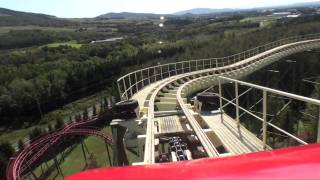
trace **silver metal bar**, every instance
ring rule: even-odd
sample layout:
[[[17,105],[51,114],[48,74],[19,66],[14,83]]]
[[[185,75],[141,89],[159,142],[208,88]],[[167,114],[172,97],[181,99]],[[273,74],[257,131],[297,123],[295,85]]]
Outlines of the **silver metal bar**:
[[[292,101],[291,99],[290,101],[283,106],[276,114],[269,122],[272,122],[276,117],[277,116],[281,114],[281,112],[282,112],[289,106]]]
[[[205,60],[201,60],[203,61],[203,69],[205,69]]]
[[[252,90],[254,88],[249,88],[249,89],[242,93],[238,96],[239,98],[246,94],[248,92]],[[228,103],[226,104],[221,108],[224,108],[230,104],[231,103]],[[230,101],[233,102],[237,99],[235,98]],[[261,100],[262,100],[262,99],[261,98]],[[241,117],[241,116],[240,115],[240,117]]]
[[[148,68],[148,79],[149,85],[151,83],[150,80],[150,68]]]
[[[263,92],[263,149],[266,150],[267,148],[267,92],[265,89]]]
[[[136,83],[135,84],[136,88],[136,92],[140,91],[139,90],[138,83],[137,75],[137,71],[135,74],[135,79]],[[131,94],[131,96],[132,96],[132,95]]]
[[[238,87],[238,83],[235,83],[235,89],[236,103],[236,119],[237,125],[239,128],[240,124],[239,111],[239,100]]]
[[[143,74],[143,70],[139,71],[141,72],[142,86],[143,89],[144,86],[144,81]]]
[[[156,82],[157,80],[157,74],[156,67],[154,67],[154,72],[153,72],[155,79]]]
[[[222,88],[220,79],[218,79],[219,87],[219,99],[220,103],[219,101],[220,107],[221,121],[223,121],[223,107],[221,106],[223,106],[222,102],[223,104],[222,99]]]
[[[117,81],[118,91],[120,98],[121,101],[122,99],[122,94],[120,85],[120,81]]]
[[[133,93],[132,88],[131,75],[130,73],[129,78],[129,83],[130,93],[130,97],[132,97]]]
[[[304,141],[298,138],[282,129],[276,126],[271,123],[267,123],[268,125],[279,131],[295,140],[300,143],[304,145],[309,144]]]
[[[161,79],[162,81],[163,77],[163,68],[162,67],[164,66],[160,66]]]
[[[263,90],[264,90],[271,93],[283,96],[297,100],[307,102],[316,105],[320,106],[320,100],[318,100],[302,96],[294,94],[281,91],[273,89],[266,87],[261,86],[249,83],[237,80],[225,77],[219,76],[222,79],[227,80],[233,82],[237,82],[241,85],[252,87],[256,89]]]
[[[177,64],[175,64],[175,75],[177,75]]]
[[[182,64],[182,68],[180,69],[182,69],[182,73],[184,73],[184,63],[180,63]]]
[[[291,134],[288,132],[287,132],[276,126],[271,123],[267,122],[267,126],[268,125],[284,134],[290,137],[300,143],[304,145],[309,144]],[[239,105],[239,109],[243,110],[244,111],[250,115],[254,117],[263,123],[264,121],[263,119],[248,111],[244,108],[240,106]],[[222,97],[222,99],[234,105],[235,107],[236,105],[236,104],[232,102],[227,99]]]
[[[196,71],[198,71],[198,60],[196,60]]]
[[[126,100],[128,100],[128,92],[127,91],[125,79],[123,79],[124,88],[125,90]]]

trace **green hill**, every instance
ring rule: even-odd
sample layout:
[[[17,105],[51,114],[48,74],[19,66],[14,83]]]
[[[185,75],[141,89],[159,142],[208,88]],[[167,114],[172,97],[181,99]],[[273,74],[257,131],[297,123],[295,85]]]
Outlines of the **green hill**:
[[[57,17],[43,14],[30,13],[11,10],[3,8],[0,8],[0,26],[22,26],[27,25],[44,26],[48,27],[49,26],[58,27],[67,26],[71,26],[76,25],[76,22],[71,21],[69,20],[58,18]]]

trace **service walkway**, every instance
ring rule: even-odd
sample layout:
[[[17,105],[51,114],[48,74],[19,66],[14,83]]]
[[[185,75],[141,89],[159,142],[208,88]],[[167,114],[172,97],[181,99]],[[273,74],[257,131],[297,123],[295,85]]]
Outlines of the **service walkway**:
[[[229,116],[225,114],[223,114],[223,120],[221,120],[221,114],[219,113],[217,114],[202,114],[201,116],[206,123],[207,123],[210,128],[217,136],[222,142],[223,145],[231,155],[234,155],[247,153],[254,152],[263,151],[263,142],[252,133],[245,128],[241,124],[238,128],[236,121],[234,120]]]

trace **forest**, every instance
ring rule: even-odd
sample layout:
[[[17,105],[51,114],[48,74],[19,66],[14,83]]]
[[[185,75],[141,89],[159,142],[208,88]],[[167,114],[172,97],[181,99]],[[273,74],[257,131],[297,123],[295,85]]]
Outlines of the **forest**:
[[[246,16],[230,15],[225,17],[214,19],[210,17],[189,17],[177,18],[173,17],[166,20],[164,29],[159,29],[155,20],[140,22],[131,21],[106,23],[100,22],[82,22],[83,27],[76,22],[69,24],[73,29],[66,31],[58,31],[47,29],[17,29],[4,33],[0,33],[0,127],[7,129],[20,129],[27,123],[31,126],[40,122],[45,114],[55,110],[62,106],[84,97],[100,92],[108,87],[110,90],[108,95],[117,95],[116,79],[127,72],[144,67],[172,62],[213,57],[222,57],[243,51],[282,38],[320,32],[320,16],[304,17],[292,19],[281,19],[265,27],[260,27],[259,23],[254,22],[240,21]],[[2,153],[0,162],[5,162],[13,153],[9,143],[3,142],[0,148]],[[121,36],[125,39],[121,41],[106,43],[90,43],[91,41]],[[319,98],[319,86],[308,94]],[[49,45],[53,43],[64,43],[71,42],[80,46],[73,46],[69,44]],[[94,26],[94,31],[89,27]],[[157,43],[161,40],[162,44]],[[313,111],[312,107],[308,108]]]
[[[235,16],[234,25],[237,32],[229,31],[234,27],[229,23],[212,27],[204,24],[196,29],[187,27],[195,25],[188,23],[184,24],[176,21],[170,23],[177,22],[173,29],[169,27],[161,33],[166,35],[165,43],[160,45],[155,43],[159,32],[151,30],[149,34],[137,37],[128,37],[124,41],[107,44],[83,44],[79,49],[65,45],[55,47],[43,46],[29,49],[4,51],[0,56],[0,125],[7,125],[20,124],[25,121],[31,122],[39,119],[42,114],[54,109],[59,105],[67,103],[91,93],[96,92],[106,85],[111,85],[115,89],[115,80],[122,74],[133,68],[139,68],[153,64],[192,59],[198,58],[219,57],[235,53],[285,37],[296,35],[320,32],[320,24],[317,20],[311,19],[278,22],[271,28],[253,28],[247,25],[239,29],[239,22]],[[23,41],[35,45],[64,40],[74,40],[74,38],[64,39],[65,34],[62,35],[51,33],[52,38],[43,35],[39,29],[36,36],[29,31],[22,31],[10,37],[13,42],[21,36],[26,37]],[[0,41],[7,47],[12,41]],[[175,33],[175,28],[181,28],[180,32]],[[179,40],[174,39],[171,34],[175,34]],[[199,23],[195,18],[190,20]],[[157,53],[160,48],[162,53]],[[212,34],[212,30],[218,31]],[[99,32],[94,35],[99,36]]]

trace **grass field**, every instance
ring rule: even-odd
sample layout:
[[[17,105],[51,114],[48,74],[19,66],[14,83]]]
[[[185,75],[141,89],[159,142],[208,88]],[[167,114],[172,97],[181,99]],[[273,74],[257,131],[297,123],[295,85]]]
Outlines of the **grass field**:
[[[32,30],[37,29],[42,30],[59,31],[72,31],[76,30],[72,28],[58,27],[47,27],[31,26],[1,26],[0,29],[0,35],[3,34],[10,32],[12,30]]]
[[[62,172],[65,177],[81,171],[87,168],[85,163],[82,149],[81,144],[77,144],[74,148],[65,158],[63,162],[60,165]],[[87,158],[91,153],[94,154],[95,159],[97,163],[97,168],[105,167],[109,167],[109,160],[107,154],[106,146],[103,140],[99,139],[95,137],[89,137],[84,140],[84,142],[88,148],[89,152],[89,154],[86,151]],[[50,174],[46,179],[58,180],[63,179],[62,177],[55,168],[53,168]],[[130,164],[131,163],[138,160],[137,156],[128,151],[127,153]],[[106,133],[111,135],[111,129],[110,127],[106,127],[102,130]],[[38,177],[41,173],[41,168],[39,167],[35,170],[35,173]],[[110,145],[108,145],[110,153],[111,158],[112,160],[112,150]],[[54,164],[53,160],[52,160],[48,162],[49,166],[53,165]],[[60,159],[61,155],[60,156],[59,154],[58,159]]]
[[[256,22],[265,21],[276,20],[280,17],[274,16],[257,16],[253,17],[248,17],[241,20],[241,22],[249,21]]]
[[[241,20],[240,22],[246,22],[248,21],[258,23],[263,23],[261,24],[263,28],[264,27],[265,27],[270,25],[275,22],[276,22],[276,20],[280,17],[274,16],[257,16],[253,17],[248,17]]]
[[[79,44],[75,41],[68,41],[70,42],[58,43],[54,43],[46,45],[47,47],[52,48],[53,48],[61,46],[70,46],[70,47],[78,49],[82,47],[82,44]]]

